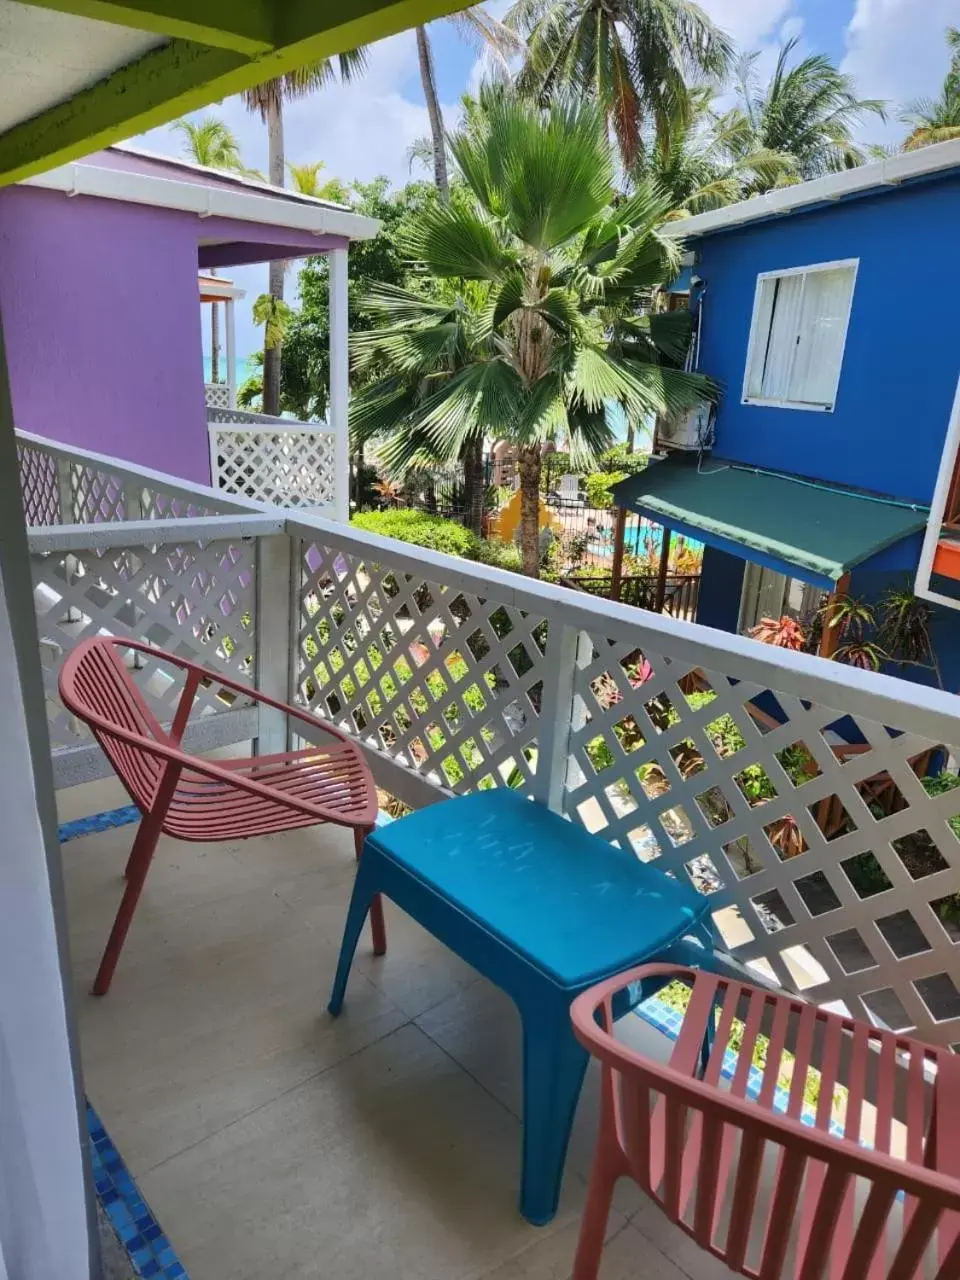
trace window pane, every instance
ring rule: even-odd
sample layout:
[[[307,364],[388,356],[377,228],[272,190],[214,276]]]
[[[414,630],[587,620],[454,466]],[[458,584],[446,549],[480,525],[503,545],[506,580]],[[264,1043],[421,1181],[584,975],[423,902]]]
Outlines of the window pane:
[[[777,277],[773,310],[761,384],[761,397],[770,400],[788,400],[791,370],[800,322],[805,278],[802,273]]]
[[[795,361],[789,385],[789,399],[795,402],[828,405],[833,405],[839,378],[845,325],[853,282],[853,270],[847,267],[807,273]]]

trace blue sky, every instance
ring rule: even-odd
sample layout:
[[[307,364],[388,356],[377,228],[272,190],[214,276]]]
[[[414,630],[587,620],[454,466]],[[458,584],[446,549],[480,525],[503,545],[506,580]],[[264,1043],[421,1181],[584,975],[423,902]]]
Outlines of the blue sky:
[[[937,93],[947,65],[943,32],[948,23],[960,24],[959,0],[699,0],[704,9],[747,50],[761,50],[760,68],[771,67],[780,40],[797,34],[804,52],[826,52],[855,78],[862,96],[886,99],[892,106],[887,124],[872,120],[864,130],[864,140],[887,142],[903,137],[904,128],[896,119],[899,107],[914,98]],[[397,186],[409,179],[408,147],[428,131],[413,32],[405,32],[372,47],[368,74],[355,85],[329,88],[289,107],[286,116],[287,155],[294,163],[323,159],[330,174],[348,182],[384,174]],[[430,26],[441,100],[448,123],[455,121],[459,94],[478,83],[477,53],[462,40],[454,23],[444,20]],[[246,112],[237,98],[213,108],[239,135],[246,163],[262,170],[266,168],[266,133],[258,118]],[[249,293],[238,309],[238,354],[244,356],[259,346],[259,335],[250,318],[250,303],[266,286],[266,268],[236,270],[234,277]],[[180,154],[180,137],[167,129],[157,129],[136,141],[170,155]],[[507,0],[495,0],[487,7],[500,16],[507,7]]]

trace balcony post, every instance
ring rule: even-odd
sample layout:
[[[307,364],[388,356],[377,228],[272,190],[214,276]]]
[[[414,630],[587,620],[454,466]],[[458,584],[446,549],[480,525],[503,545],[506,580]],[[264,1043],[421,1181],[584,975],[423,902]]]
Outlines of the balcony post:
[[[561,626],[554,645],[553,628],[558,625],[551,622],[548,643],[551,660],[543,681],[539,722],[537,767],[533,787],[533,798],[554,812],[562,813],[572,732],[580,725],[574,723],[574,692],[575,672],[578,665],[584,665],[589,656],[581,650],[590,644],[588,637],[575,627]]]
[[[257,610],[255,622],[256,687],[269,696],[285,702],[290,701],[293,693],[293,682],[291,636],[295,634],[293,561],[292,552],[293,540],[285,533],[258,538],[256,561],[257,589]],[[290,734],[285,713],[260,705],[256,753],[263,756],[290,750]]]
[[[349,371],[348,358],[348,249],[344,247],[329,250],[330,374],[329,401],[329,418],[334,437],[334,469],[335,475],[334,518],[344,522],[349,521],[349,453],[348,420]]]
[[[235,300],[232,296],[225,299],[225,326],[226,376],[228,391],[228,405],[231,409],[235,408],[237,387],[235,327]]]

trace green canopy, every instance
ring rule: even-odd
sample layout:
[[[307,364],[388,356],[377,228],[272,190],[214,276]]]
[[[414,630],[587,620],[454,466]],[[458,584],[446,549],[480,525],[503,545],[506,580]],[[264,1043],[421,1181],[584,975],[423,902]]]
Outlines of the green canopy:
[[[612,490],[614,502],[675,530],[736,554],[827,587],[851,569],[885,548],[926,527],[928,510],[789,475],[762,471],[707,456],[700,460],[674,457],[652,462],[645,470],[618,483]]]

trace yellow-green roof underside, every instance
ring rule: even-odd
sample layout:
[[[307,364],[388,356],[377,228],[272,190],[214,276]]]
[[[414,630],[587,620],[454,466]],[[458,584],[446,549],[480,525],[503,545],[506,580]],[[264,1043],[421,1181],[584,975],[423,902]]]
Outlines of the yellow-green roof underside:
[[[0,185],[9,184],[142,132],[309,63],[424,23],[463,7],[463,0],[121,0],[22,0],[28,7],[144,33],[163,41],[140,57],[114,70],[95,83],[0,133]],[[31,49],[31,57],[43,59],[43,47]]]

